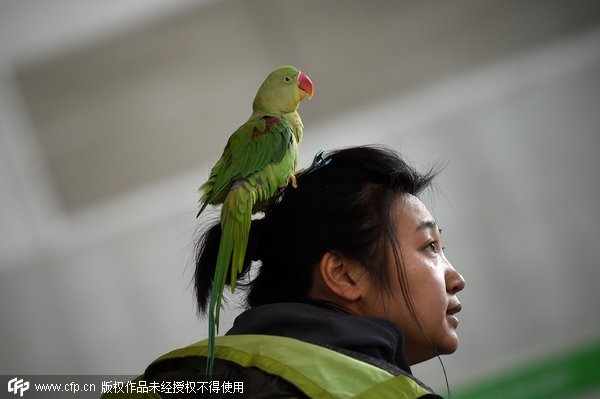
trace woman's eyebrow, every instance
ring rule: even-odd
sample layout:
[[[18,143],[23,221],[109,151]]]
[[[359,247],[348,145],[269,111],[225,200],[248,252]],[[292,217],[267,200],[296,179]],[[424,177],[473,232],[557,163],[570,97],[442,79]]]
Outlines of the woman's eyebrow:
[[[433,220],[425,220],[418,225],[416,231],[420,231],[426,229],[436,229],[437,227],[437,225],[435,221]],[[438,229],[439,232],[441,232],[441,229]]]

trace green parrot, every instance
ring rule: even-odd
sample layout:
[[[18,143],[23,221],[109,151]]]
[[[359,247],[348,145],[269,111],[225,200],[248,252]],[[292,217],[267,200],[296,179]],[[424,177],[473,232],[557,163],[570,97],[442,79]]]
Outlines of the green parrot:
[[[253,112],[249,119],[231,135],[220,158],[212,168],[208,181],[200,187],[201,197],[199,201],[200,209],[197,216],[201,214],[208,204],[214,205],[223,204],[221,212],[221,238],[218,252],[209,305],[209,349],[207,371],[211,375],[214,362],[214,340],[218,330],[221,302],[228,270],[230,270],[230,287],[234,293],[238,273],[242,270],[248,240],[252,214],[261,211],[290,181],[293,187],[297,187],[295,173],[298,157],[298,147],[303,135],[303,124],[297,111],[299,104],[307,95],[312,98],[314,91],[313,84],[307,75],[292,66],[283,66],[270,73],[260,87],[253,102]]]

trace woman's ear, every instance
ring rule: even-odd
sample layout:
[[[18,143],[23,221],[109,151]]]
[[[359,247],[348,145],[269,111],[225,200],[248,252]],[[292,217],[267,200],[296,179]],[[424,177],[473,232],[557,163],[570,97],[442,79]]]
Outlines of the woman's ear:
[[[319,264],[319,271],[322,281],[329,291],[341,299],[350,302],[356,302],[361,300],[364,296],[368,289],[369,280],[366,271],[359,262],[355,261],[343,256],[338,252],[326,252],[322,257]]]

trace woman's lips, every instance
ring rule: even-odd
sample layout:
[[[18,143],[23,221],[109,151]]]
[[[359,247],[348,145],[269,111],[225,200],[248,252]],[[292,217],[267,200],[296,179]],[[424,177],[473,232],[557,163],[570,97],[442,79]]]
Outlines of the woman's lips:
[[[457,303],[457,304],[453,306],[448,308],[447,313],[449,315],[453,315],[461,311],[462,309],[462,305],[459,303]]]
[[[457,329],[459,322],[459,321],[457,317],[453,315],[449,314],[447,314],[446,317],[450,325]]]
[[[458,326],[459,322],[458,318],[454,315],[457,313],[461,311],[463,306],[459,303],[457,303],[457,304],[449,308],[446,314],[446,318],[447,318],[449,323],[455,328]]]

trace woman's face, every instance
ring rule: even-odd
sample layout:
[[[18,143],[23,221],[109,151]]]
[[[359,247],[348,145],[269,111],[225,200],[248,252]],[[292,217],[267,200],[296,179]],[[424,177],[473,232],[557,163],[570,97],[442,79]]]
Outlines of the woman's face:
[[[464,288],[465,282],[462,276],[457,272],[446,258],[443,251],[439,229],[427,208],[420,200],[411,195],[403,195],[393,206],[397,237],[399,242],[398,252],[404,267],[406,275],[402,276],[391,249],[388,256],[391,290],[382,292],[380,288],[373,287],[374,292],[369,293],[369,314],[385,318],[397,324],[404,331],[406,342],[406,353],[409,363],[414,364],[427,360],[439,354],[453,353],[457,349],[458,343],[457,329],[458,320],[455,314],[460,311],[461,306],[456,294]],[[400,286],[400,280],[407,281],[411,299],[421,327],[415,321],[410,312]]]

